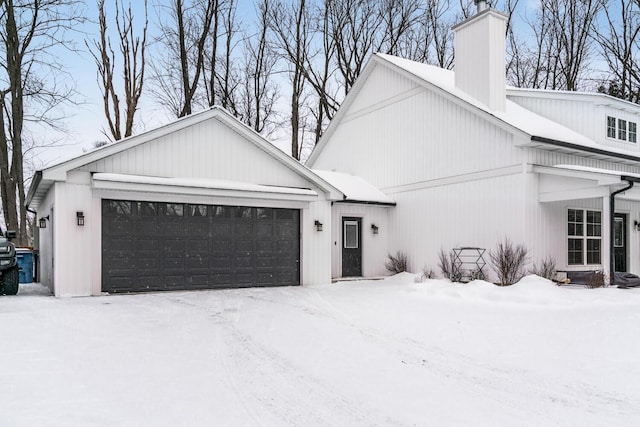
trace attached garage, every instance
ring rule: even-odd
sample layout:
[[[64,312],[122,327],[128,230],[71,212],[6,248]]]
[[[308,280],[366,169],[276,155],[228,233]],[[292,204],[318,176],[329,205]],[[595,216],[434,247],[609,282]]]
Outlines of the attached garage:
[[[214,107],[159,128],[109,145],[37,172],[28,191],[27,206],[37,213],[36,223],[44,217],[47,228],[38,229],[37,244],[40,254],[40,279],[58,296],[100,295],[105,293],[303,285],[329,283],[331,279],[331,234],[315,224],[325,224],[326,230],[331,230],[331,202],[345,198],[338,189],[274,146],[221,108]]]
[[[300,285],[300,210],[257,207],[108,200],[102,200],[102,291],[111,293],[170,290],[184,290],[243,287]]]

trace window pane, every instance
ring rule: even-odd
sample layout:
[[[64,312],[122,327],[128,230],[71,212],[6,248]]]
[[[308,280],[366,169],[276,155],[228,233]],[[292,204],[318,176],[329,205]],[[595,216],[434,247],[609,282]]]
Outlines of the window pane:
[[[121,215],[127,215],[125,216],[131,215],[132,209],[131,202],[125,201],[109,201],[107,205],[109,213],[115,213]]]
[[[236,211],[234,216],[237,218],[248,219],[246,220],[252,219],[252,208],[246,207],[238,207],[237,206]]]
[[[273,219],[273,209],[265,208],[257,208],[256,211],[256,217],[258,220],[262,219],[266,220],[269,219]]]
[[[579,264],[583,264],[583,239],[568,239],[568,264],[571,265]]]
[[[601,264],[601,239],[587,239],[587,264]]]
[[[626,140],[626,124],[627,124],[626,120],[619,119],[618,122],[618,139],[622,140]]]
[[[616,120],[614,117],[608,116],[607,119],[607,136],[611,138],[615,138],[616,136]]]
[[[229,207],[225,206],[213,206],[213,213],[214,217],[220,218],[223,217],[227,218],[230,217],[230,213],[231,211]]]
[[[137,202],[138,210],[139,215],[148,217],[151,216],[156,216],[157,214],[157,207],[156,203],[146,202]]]
[[[585,211],[573,209],[568,209],[568,236],[583,236],[583,212]]]
[[[358,221],[344,221],[344,248],[358,248]]]
[[[629,139],[629,142],[636,143],[637,139],[637,127],[635,122],[630,122],[628,123],[629,127],[629,131],[628,135]]]
[[[189,205],[190,209],[190,215],[193,217],[207,217],[208,215],[207,210],[207,206],[205,205]]]
[[[165,215],[168,216],[183,216],[184,214],[184,206],[183,204],[179,204],[167,203],[165,206]]]
[[[597,211],[587,211],[587,236],[601,236],[601,212]]]
[[[624,234],[623,219],[621,218],[615,218],[614,221],[614,247],[623,247],[624,245]]]

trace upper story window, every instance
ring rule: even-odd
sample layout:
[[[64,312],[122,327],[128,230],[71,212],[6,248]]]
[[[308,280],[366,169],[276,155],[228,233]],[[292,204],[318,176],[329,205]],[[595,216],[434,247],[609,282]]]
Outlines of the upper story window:
[[[608,116],[607,119],[607,137],[611,138],[615,138],[616,136],[616,120],[614,117]]]
[[[626,120],[618,119],[618,139],[623,140],[627,140],[627,122]]]
[[[636,122],[633,122],[611,116],[607,116],[607,137],[612,139],[616,139],[622,141],[628,141],[633,143],[637,143],[637,126]]]

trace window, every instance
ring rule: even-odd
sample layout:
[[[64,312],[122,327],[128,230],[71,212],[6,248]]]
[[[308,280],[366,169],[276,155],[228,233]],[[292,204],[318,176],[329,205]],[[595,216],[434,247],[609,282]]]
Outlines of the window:
[[[618,119],[618,139],[622,140],[626,140],[627,138],[627,124],[626,120]]]
[[[182,217],[184,214],[184,205],[182,204],[178,204],[168,203],[166,204],[165,205],[165,216],[175,216]]]
[[[358,242],[359,244],[358,227],[358,221],[344,221],[344,249],[356,249],[359,247]]]
[[[612,138],[616,138],[616,120],[614,117],[608,116],[607,119],[607,137]]]
[[[568,265],[588,265],[601,263],[601,249],[602,219],[600,211],[577,209],[568,209]]]
[[[628,138],[629,142],[636,143],[637,139],[637,126],[635,122],[628,122]]]

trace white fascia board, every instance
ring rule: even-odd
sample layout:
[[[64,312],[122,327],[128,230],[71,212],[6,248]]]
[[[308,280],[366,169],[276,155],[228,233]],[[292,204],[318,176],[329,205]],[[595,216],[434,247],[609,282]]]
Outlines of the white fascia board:
[[[576,200],[605,197],[610,194],[608,187],[600,186],[595,187],[551,192],[539,193],[538,198],[539,202],[543,203],[552,202]]]
[[[542,166],[534,165],[532,170],[536,173],[544,174],[589,180],[595,182],[600,186],[608,186],[622,183],[621,176],[624,175],[631,175],[622,172],[602,170],[588,170],[574,169],[560,165],[556,166]]]
[[[95,173],[93,177],[93,188],[99,190],[172,194],[195,196],[235,198],[248,198],[274,200],[309,201],[318,201],[318,195],[314,190],[296,188],[268,186],[226,181],[147,177],[116,174]]]

